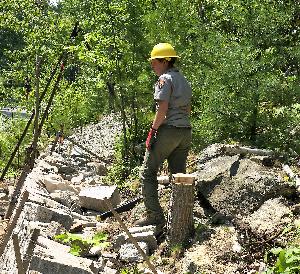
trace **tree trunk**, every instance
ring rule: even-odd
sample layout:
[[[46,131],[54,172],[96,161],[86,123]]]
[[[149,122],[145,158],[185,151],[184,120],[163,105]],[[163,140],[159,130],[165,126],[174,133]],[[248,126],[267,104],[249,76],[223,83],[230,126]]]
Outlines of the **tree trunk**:
[[[185,246],[188,240],[194,231],[193,209],[194,203],[194,181],[195,177],[194,175],[178,173],[172,176],[174,177],[172,184],[172,192],[170,202],[171,203],[168,216],[168,240],[170,246],[178,245]]]

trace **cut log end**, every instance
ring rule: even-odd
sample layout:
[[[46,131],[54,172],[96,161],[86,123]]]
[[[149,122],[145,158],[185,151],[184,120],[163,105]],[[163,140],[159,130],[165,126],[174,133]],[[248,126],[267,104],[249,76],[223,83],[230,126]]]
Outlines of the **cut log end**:
[[[170,202],[170,207],[168,217],[168,240],[170,246],[179,245],[185,246],[194,229],[193,213],[194,199],[194,183],[195,175],[189,174],[183,174],[182,173],[173,175],[174,180],[172,186],[172,192]]]

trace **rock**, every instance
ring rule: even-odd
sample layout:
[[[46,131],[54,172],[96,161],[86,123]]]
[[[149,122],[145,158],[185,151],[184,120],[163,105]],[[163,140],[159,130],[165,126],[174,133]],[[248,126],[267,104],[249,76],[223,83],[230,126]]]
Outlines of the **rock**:
[[[54,166],[58,168],[65,165],[66,161],[66,159],[59,153],[53,152],[52,155],[49,155],[43,158],[43,162],[44,161],[49,164],[49,165]],[[39,165],[41,165],[40,163]]]
[[[4,216],[6,213],[7,207],[8,209],[9,201],[0,200],[0,216]]]
[[[259,209],[249,216],[244,218],[244,222],[248,223],[253,233],[261,237],[263,236],[268,238],[274,235],[274,233],[278,233],[285,225],[291,222],[291,220],[289,217],[291,211],[288,206],[286,206],[282,198],[274,198],[276,199],[271,199],[265,202]]]
[[[118,270],[111,268],[107,266],[106,265],[103,272],[99,272],[101,273],[106,274],[117,274],[118,272]]]
[[[44,274],[62,273],[67,274],[93,274],[99,272],[99,267],[91,260],[84,258],[75,256],[67,252],[70,247],[66,246],[45,238],[39,236],[38,241],[39,246],[36,247],[35,251],[30,264],[30,269],[33,270],[42,272]]]
[[[77,222],[73,223],[69,231],[71,233],[75,233],[82,232],[83,228],[84,228],[83,223],[82,221],[75,221]]]
[[[229,176],[230,174],[230,170],[233,164],[239,159],[239,158],[238,154],[233,156],[221,156],[217,158],[212,159],[208,162],[198,171],[197,176],[198,183],[205,182],[205,184],[212,182],[213,183],[217,177],[222,176]]]
[[[274,162],[274,161],[273,157],[269,156],[261,156],[255,155],[248,158],[250,159],[250,160],[263,165],[266,166],[273,166]]]
[[[73,193],[75,192],[67,191],[56,190],[56,191],[51,193],[50,196],[52,199],[65,206],[69,208],[72,208],[72,210],[77,212],[80,213],[79,207],[80,208],[79,200],[78,196]]]
[[[67,190],[77,193],[77,190],[72,186],[67,183],[67,181],[64,181],[62,177],[60,175],[56,174],[51,174],[43,177],[43,182],[47,190],[51,193],[55,191],[60,190],[64,191]]]
[[[6,200],[7,201],[8,200],[8,196],[7,193],[1,192],[0,193],[0,200]]]
[[[48,208],[44,206],[40,205],[30,202],[26,202],[23,210],[26,219],[30,221],[36,221],[40,222],[49,223],[53,221],[60,223],[65,228],[68,230],[71,226],[73,221],[72,217],[69,214],[62,210],[52,208]]]
[[[125,244],[121,246],[119,252],[120,260],[128,262],[141,262],[143,261],[143,257],[142,256],[133,244]],[[148,245],[144,242],[138,242],[139,245],[146,255],[149,255],[149,250]]]
[[[92,256],[100,256],[102,252],[103,248],[100,246],[93,246],[89,251],[89,255]]]
[[[157,241],[154,235],[154,232],[152,231],[143,231],[145,232],[141,232],[131,233],[134,238],[139,242],[146,242],[148,245],[149,249],[153,251],[154,250],[157,248]],[[124,233],[117,235],[114,241],[113,247],[116,249],[119,249],[121,245],[122,245],[131,241],[130,240],[126,234]]]
[[[41,159],[43,160],[37,160],[37,163],[40,170],[47,173],[58,173],[58,168],[56,166],[52,165],[45,161],[45,159]]]
[[[67,175],[72,175],[77,172],[77,169],[74,167],[67,165],[66,166],[62,166],[58,167],[58,173],[62,174],[66,176]]]
[[[159,184],[168,185],[170,183],[169,178],[169,176],[158,176],[157,179]]]
[[[242,158],[238,155],[232,156],[218,156],[218,158],[213,158],[206,162],[201,164],[201,167],[197,173],[197,190],[200,196],[204,196],[210,203],[213,208],[229,217],[233,217],[239,215],[243,216],[250,214],[271,196],[277,195],[278,196],[283,193],[289,193],[288,189],[292,187],[282,181],[278,175],[274,171],[246,158]]]
[[[79,175],[74,177],[71,179],[71,183],[75,184],[79,184],[83,182],[84,178],[84,176],[82,173],[80,174]]]
[[[79,128],[74,130],[74,134],[70,137],[94,153],[102,157],[109,159],[113,158],[114,150],[114,145],[116,137],[121,134],[122,130],[122,126],[119,115],[113,114],[108,116],[102,117],[100,122],[97,124],[92,124],[88,125],[83,128]]]
[[[138,226],[129,228],[129,232],[133,234],[137,233],[148,232],[153,232],[153,234],[155,234],[156,228],[156,226],[152,225],[147,225],[149,226],[136,227]]]
[[[109,209],[105,203],[104,199],[106,198],[109,199],[113,207],[116,207],[120,202],[120,197],[119,192],[117,188],[117,186],[97,186],[95,187],[91,187],[83,189],[79,194],[80,205],[84,208],[90,209],[98,211],[108,211]]]
[[[299,218],[295,220],[294,219],[294,223],[295,227],[300,228],[300,218]]]
[[[28,201],[44,206],[45,206],[48,208],[52,208],[65,211],[69,211],[69,208],[62,204],[54,200],[50,199],[51,197],[49,194],[45,195],[37,193],[32,192],[32,188],[30,191],[29,189],[29,196]]]
[[[239,253],[242,251],[242,247],[236,240],[233,244],[232,249],[234,252]]]
[[[153,273],[150,269],[146,268],[145,268],[142,273],[147,274],[152,274]],[[165,273],[161,271],[156,269],[157,273],[159,274],[163,274]]]
[[[49,223],[40,222],[36,221],[31,221],[29,224],[29,228],[32,230],[36,228],[40,229],[40,235],[46,238],[52,238],[57,235],[62,234],[66,232],[66,230],[60,223],[52,221]]]
[[[199,237],[204,237],[199,240],[199,244],[195,244],[185,252],[185,256],[181,262],[181,269],[188,272],[188,270],[196,270],[196,272],[190,272],[193,273],[222,273],[226,274],[239,273],[238,267],[238,263],[235,261],[228,261],[229,257],[236,256],[232,248],[237,240],[238,236],[237,232],[233,226],[224,225],[224,226],[211,227],[209,234],[199,235]]]
[[[89,162],[91,163],[87,163],[87,166],[92,169],[95,173],[95,174],[100,176],[104,176],[106,175],[108,170],[107,169],[105,165],[106,164],[95,162]]]

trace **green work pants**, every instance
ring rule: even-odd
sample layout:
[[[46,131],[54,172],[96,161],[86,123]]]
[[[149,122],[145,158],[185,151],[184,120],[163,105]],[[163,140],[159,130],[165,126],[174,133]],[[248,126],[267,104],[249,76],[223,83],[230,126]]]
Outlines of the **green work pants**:
[[[157,174],[160,166],[167,158],[170,174],[182,173],[186,173],[186,162],[191,143],[191,128],[182,128],[171,126],[163,126],[158,129],[156,141],[150,151],[147,150],[144,158],[143,168],[141,174],[142,191],[144,198],[144,203],[148,213],[160,216],[163,216],[163,212],[158,199],[158,187]]]

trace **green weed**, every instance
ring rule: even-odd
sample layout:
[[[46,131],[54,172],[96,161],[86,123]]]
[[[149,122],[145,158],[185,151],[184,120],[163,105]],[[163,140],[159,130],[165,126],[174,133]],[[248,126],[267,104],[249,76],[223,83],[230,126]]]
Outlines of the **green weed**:
[[[81,235],[68,233],[65,233],[54,236],[54,240],[63,244],[67,244],[71,247],[69,252],[74,255],[77,256],[82,256],[86,255],[93,246],[100,246],[104,248],[110,245],[110,244],[111,243],[107,242],[108,236],[108,235],[104,233],[97,233],[91,238],[84,239]]]

